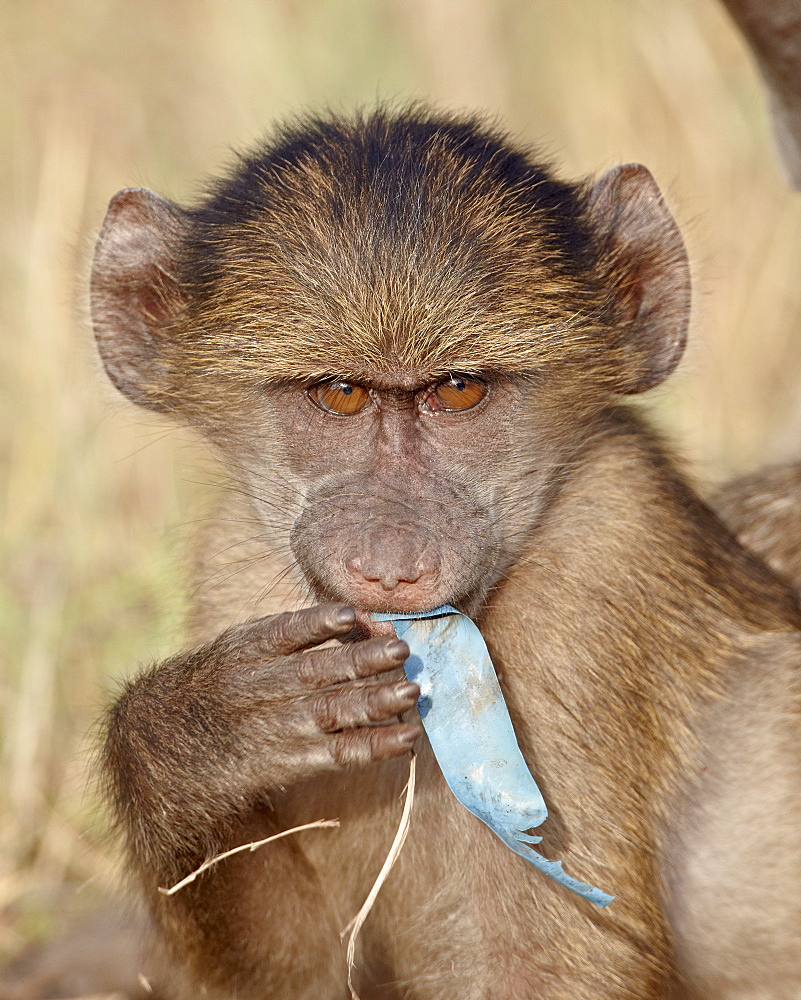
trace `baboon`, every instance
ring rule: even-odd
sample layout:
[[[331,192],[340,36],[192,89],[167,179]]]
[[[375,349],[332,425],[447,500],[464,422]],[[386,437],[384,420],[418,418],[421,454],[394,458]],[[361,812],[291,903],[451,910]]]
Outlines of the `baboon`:
[[[761,0],[723,0],[725,6],[747,42],[758,68],[767,93],[779,156],[789,183],[801,191],[801,60],[801,9],[796,0],[770,0],[769,4]]]
[[[92,277],[92,320],[106,372],[127,398],[196,427],[226,464],[231,486],[202,542],[190,648],[133,679],[110,712],[102,766],[130,865],[158,930],[162,981],[175,997],[338,998],[348,995],[341,931],[357,911],[383,861],[396,828],[412,745],[418,754],[418,789],[409,838],[362,931],[356,978],[361,999],[794,998],[801,989],[799,606],[790,587],[743,547],[691,489],[664,445],[625,399],[659,384],[673,372],[684,350],[690,301],[689,268],[680,233],[650,173],[640,165],[617,166],[595,182],[567,183],[487,123],[413,108],[297,121],[233,167],[194,208],[181,208],[141,189],[115,195],[98,241]],[[603,911],[557,886],[512,853],[449,794],[421,732],[414,705],[419,690],[401,672],[408,648],[369,612],[426,610],[445,602],[472,616],[486,638],[524,755],[550,806],[541,851],[617,898]],[[222,862],[171,898],[158,893],[220,851],[315,819],[339,817],[339,830],[309,830]]]
[[[713,500],[715,508],[740,542],[756,553],[798,590],[801,586],[801,478],[801,466],[794,462],[765,468],[727,483]]]

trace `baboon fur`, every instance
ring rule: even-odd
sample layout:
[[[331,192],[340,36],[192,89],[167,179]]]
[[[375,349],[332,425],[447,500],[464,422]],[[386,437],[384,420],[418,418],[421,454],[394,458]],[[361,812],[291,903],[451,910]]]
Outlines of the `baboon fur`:
[[[550,805],[541,848],[574,875],[616,894],[604,911],[556,886],[511,852],[449,794],[424,737],[418,739],[418,793],[408,841],[363,930],[356,974],[361,1000],[685,998],[790,998],[801,988],[799,607],[790,586],[743,547],[696,495],[662,443],[624,398],[664,381],[682,357],[689,309],[689,270],[681,237],[652,178],[642,166],[619,166],[594,183],[566,183],[489,124],[412,109],[298,121],[236,164],[193,209],[183,209],[141,190],[115,197],[98,243],[92,281],[93,316],[100,353],[112,382],[131,399],[196,427],[226,464],[231,488],[201,537],[189,649],[132,680],[111,712],[103,768],[131,867],[161,939],[162,980],[177,997],[336,998],[347,996],[342,930],[360,907],[384,859],[398,822],[410,742],[419,736],[414,708],[398,724],[388,707],[378,736],[359,715],[334,732],[320,722],[322,699],[390,698],[399,663],[357,629],[330,657],[372,656],[368,679],[324,682],[277,699],[307,654],[280,655],[297,618],[270,625],[263,617],[322,601],[354,606],[363,630],[369,610],[416,610],[450,602],[473,617],[486,638],[525,758]],[[221,863],[172,898],[158,892],[219,851],[310,820],[335,817],[340,829],[309,831]],[[352,383],[370,390],[370,404],[353,418],[321,412],[308,393],[320,379]],[[480,380],[487,396],[466,413],[432,412],[432,388],[454,373]]]

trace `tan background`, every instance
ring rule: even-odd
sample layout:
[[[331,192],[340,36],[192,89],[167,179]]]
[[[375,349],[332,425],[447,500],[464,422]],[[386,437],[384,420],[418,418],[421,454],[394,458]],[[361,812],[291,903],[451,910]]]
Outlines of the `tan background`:
[[[416,97],[498,113],[516,134],[541,143],[569,177],[597,173],[620,161],[644,161],[662,184],[687,236],[696,280],[693,344],[682,374],[650,398],[704,487],[733,472],[801,452],[800,307],[801,196],[787,190],[774,157],[762,92],[743,44],[712,0],[261,0],[7,0],[0,7],[0,546],[0,961],[30,939],[50,935],[65,908],[90,906],[111,881],[113,850],[102,838],[103,821],[87,778],[93,725],[114,684],[136,663],[163,654],[179,641],[181,553],[208,476],[188,435],[131,409],[108,389],[95,360],[84,316],[86,261],[109,196],[121,186],[148,185],[177,200],[192,200],[201,179],[278,117],[309,106],[343,108],[384,99]]]

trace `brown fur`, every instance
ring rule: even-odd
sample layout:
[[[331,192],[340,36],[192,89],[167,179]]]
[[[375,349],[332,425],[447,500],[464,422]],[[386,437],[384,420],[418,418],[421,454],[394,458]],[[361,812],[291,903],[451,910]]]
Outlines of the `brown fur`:
[[[376,637],[317,654],[288,652],[287,638],[324,611],[278,620],[260,618],[312,600],[399,611],[452,602],[475,617],[488,641],[523,751],[552,812],[542,829],[544,853],[618,897],[602,912],[554,885],[510,852],[450,796],[425,741],[420,744],[420,788],[409,840],[365,928],[358,970],[362,999],[529,998],[789,998],[800,986],[801,903],[791,886],[801,857],[799,802],[799,610],[793,592],[741,546],[690,489],[660,443],[618,397],[662,381],[682,356],[688,305],[687,265],[679,233],[644,167],[619,167],[594,184],[566,185],[478,122],[430,117],[417,110],[305,124],[239,164],[196,210],[185,211],[141,191],[118,194],[100,238],[92,283],[98,345],[112,380],[128,397],[194,423],[225,458],[232,490],[204,536],[191,649],[134,680],[111,713],[105,771],[133,869],[166,944],[167,980],[179,996],[331,998],[345,996],[341,930],[358,909],[390,845],[416,721],[397,724],[397,656]],[[311,819],[339,816],[340,830],[309,832],[226,862],[171,899],[155,892],[216,851]],[[319,377],[356,380],[370,388],[370,407],[351,419],[322,414],[303,393]],[[489,388],[485,402],[464,414],[430,414],[431,386],[452,371],[478,374]],[[335,663],[354,663],[365,657],[362,680],[341,682]],[[320,706],[343,715],[339,730],[323,725]],[[339,635],[327,617],[319,638]]]
[[[763,558],[775,571],[788,580],[797,588],[801,587],[801,480],[801,466],[793,463],[766,468],[754,474],[742,477],[726,485],[715,500],[715,507],[742,543]]]

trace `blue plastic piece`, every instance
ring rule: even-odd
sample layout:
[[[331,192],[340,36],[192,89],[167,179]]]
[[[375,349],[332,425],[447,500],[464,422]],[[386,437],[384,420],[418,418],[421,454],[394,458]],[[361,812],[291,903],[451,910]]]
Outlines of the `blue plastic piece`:
[[[498,680],[481,633],[471,620],[448,605],[427,612],[404,614],[372,614],[373,621],[391,621],[398,637],[407,642],[411,652],[404,666],[408,679],[420,685],[419,712],[435,756],[450,789],[462,805],[484,822],[510,849],[565,887],[602,908],[615,897],[565,874],[560,861],[549,861],[529,846],[543,839],[524,832],[540,825],[548,817],[544,799],[521,754]]]

